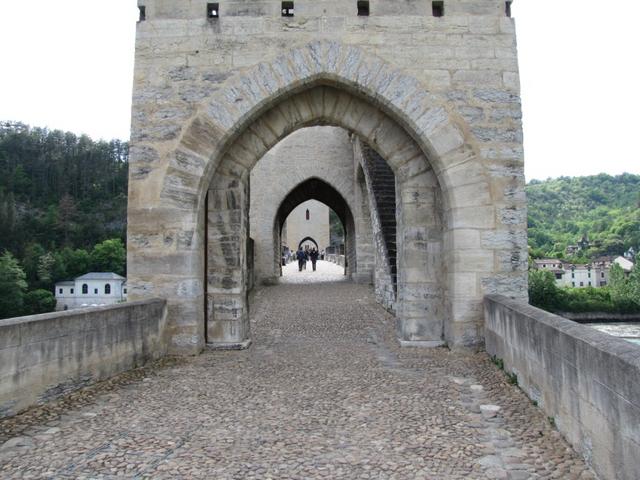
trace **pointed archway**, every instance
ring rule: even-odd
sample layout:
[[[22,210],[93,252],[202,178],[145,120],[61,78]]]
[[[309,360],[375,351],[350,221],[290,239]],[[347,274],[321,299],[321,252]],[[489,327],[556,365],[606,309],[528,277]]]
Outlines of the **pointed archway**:
[[[245,247],[234,240],[247,237],[242,223],[224,223],[240,210],[248,198],[245,180],[256,161],[275,143],[297,129],[312,125],[337,125],[357,134],[388,162],[398,180],[399,211],[398,290],[398,335],[401,340],[440,343],[443,338],[452,346],[473,346],[482,342],[482,319],[481,300],[484,292],[498,292],[527,295],[525,268],[513,259],[526,254],[526,236],[518,235],[525,209],[510,198],[510,184],[501,180],[501,169],[491,170],[488,158],[465,122],[416,80],[363,50],[336,42],[319,41],[295,49],[229,78],[224,87],[202,102],[193,117],[185,125],[177,142],[163,147],[161,167],[151,175],[136,174],[154,151],[136,145],[132,157],[129,212],[128,255],[132,299],[160,294],[169,300],[168,318],[173,351],[198,351],[204,342],[202,322],[204,299],[203,243],[205,200],[209,191],[209,217],[223,229],[213,253],[245,267],[239,251]],[[241,336],[239,325],[247,319],[241,299],[244,294],[240,275],[224,261],[214,277],[205,276],[212,289],[225,287],[218,294],[224,300],[219,317],[229,320],[229,328]],[[439,270],[439,261],[448,266]]]

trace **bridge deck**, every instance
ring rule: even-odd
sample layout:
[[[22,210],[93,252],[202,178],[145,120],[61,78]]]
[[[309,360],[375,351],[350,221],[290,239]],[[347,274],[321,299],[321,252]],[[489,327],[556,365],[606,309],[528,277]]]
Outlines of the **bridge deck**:
[[[108,478],[118,476],[145,478],[279,479],[290,478],[363,478],[432,479],[493,478],[523,479],[544,478],[583,479],[594,478],[542,415],[515,387],[511,386],[484,354],[465,357],[440,349],[400,349],[394,339],[393,318],[375,303],[368,288],[347,282],[307,284],[288,283],[259,290],[253,300],[252,328],[254,343],[249,351],[205,353],[199,357],[168,362],[146,370],[135,379],[87,390],[67,407],[47,407],[0,423],[0,443],[10,430],[13,437],[0,448],[0,478]],[[500,405],[497,416],[484,405]]]

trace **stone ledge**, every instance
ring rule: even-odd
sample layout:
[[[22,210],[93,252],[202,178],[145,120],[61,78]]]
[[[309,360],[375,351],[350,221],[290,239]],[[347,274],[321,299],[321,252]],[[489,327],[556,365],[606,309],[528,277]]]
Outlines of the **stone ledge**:
[[[253,340],[249,339],[242,342],[214,342],[206,344],[207,349],[214,350],[226,351],[233,350],[245,350],[249,348]]]
[[[434,348],[443,347],[447,344],[445,342],[440,340],[428,341],[411,341],[399,340],[400,346],[403,348]]]
[[[603,480],[637,480],[637,459],[640,455],[640,406],[637,400],[640,396],[640,347],[622,339],[614,337],[518,301],[499,295],[489,295],[484,298],[486,350],[488,354],[500,359],[506,371],[514,375],[521,389],[540,406],[574,448],[591,464]]]

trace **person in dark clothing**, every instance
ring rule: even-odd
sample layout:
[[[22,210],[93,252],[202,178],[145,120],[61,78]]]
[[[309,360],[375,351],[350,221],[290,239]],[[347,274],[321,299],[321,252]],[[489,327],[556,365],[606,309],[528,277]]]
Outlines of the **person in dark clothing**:
[[[317,250],[314,248],[313,248],[310,253],[309,256],[311,260],[313,269],[313,271],[316,271],[316,263],[318,259],[319,254]]]
[[[296,257],[298,261],[299,271],[301,272],[303,268],[304,265],[305,267],[306,259],[305,261],[306,254],[302,249],[302,247],[300,247],[296,254]]]

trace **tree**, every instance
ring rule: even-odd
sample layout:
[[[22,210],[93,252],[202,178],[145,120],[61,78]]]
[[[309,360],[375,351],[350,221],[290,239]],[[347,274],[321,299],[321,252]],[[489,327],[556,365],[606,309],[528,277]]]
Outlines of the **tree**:
[[[24,297],[24,304],[23,315],[31,315],[51,312],[55,310],[56,300],[54,296],[50,291],[42,289],[37,289],[27,293]]]
[[[26,276],[24,271],[13,255],[6,250],[0,258],[0,318],[8,318],[21,315],[23,311],[24,295],[27,288]]]
[[[611,267],[609,277],[609,282],[612,300],[616,303],[622,303],[627,302],[630,298],[631,294],[629,280],[626,276],[621,266],[615,263]]]
[[[629,289],[629,299],[640,307],[640,254],[638,254],[635,260],[635,264],[629,276],[628,283],[629,281],[628,291]]]
[[[55,263],[55,259],[53,253],[48,252],[41,256],[38,262],[37,270],[38,280],[40,285],[47,288],[53,287],[53,270]]]
[[[38,282],[38,268],[41,257],[46,254],[45,249],[38,243],[33,242],[28,244],[24,250],[22,261],[27,278],[29,284],[34,284]]]
[[[126,251],[121,239],[110,239],[96,245],[91,253],[91,262],[92,268],[96,271],[113,272],[121,275],[125,275],[126,259]]]
[[[65,272],[64,277],[57,278],[57,280],[66,279],[72,279],[88,272],[91,267],[91,258],[89,253],[83,249],[78,249],[74,250],[68,247],[66,247],[59,252],[58,254],[64,266],[64,270]]]
[[[560,293],[555,281],[555,277],[552,272],[540,270],[529,270],[529,287],[528,291],[530,304],[548,311],[553,311],[558,308],[560,300]]]

